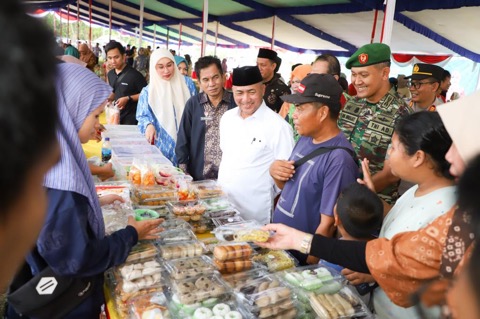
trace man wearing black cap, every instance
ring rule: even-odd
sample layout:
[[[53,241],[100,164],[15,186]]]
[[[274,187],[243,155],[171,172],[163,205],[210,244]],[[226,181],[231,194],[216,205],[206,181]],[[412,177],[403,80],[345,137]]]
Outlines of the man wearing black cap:
[[[380,197],[392,205],[398,196],[398,179],[392,174],[390,169],[383,170],[387,151],[390,144],[396,122],[402,117],[410,113],[410,110],[403,99],[399,97],[395,91],[391,89],[389,80],[391,51],[387,45],[380,43],[375,43],[362,46],[347,60],[346,67],[352,71],[351,81],[357,92],[357,96],[347,102],[339,117],[338,125],[351,143],[360,159],[368,159],[374,185]]]
[[[418,63],[413,66],[412,76],[405,78],[410,80],[407,84],[411,94],[411,101],[409,105],[414,112],[425,111],[436,111],[436,106],[442,104],[442,101],[437,101],[437,92],[443,77],[444,69],[438,66],[431,64]]]
[[[222,151],[222,158],[219,169],[218,180],[229,196],[229,198],[244,219],[254,219],[263,224],[270,222],[271,214],[275,192],[274,182],[269,173],[269,167],[276,159],[288,159],[294,145],[292,128],[286,121],[267,107],[262,98],[265,89],[259,69],[255,65],[233,69],[233,86],[232,90],[237,107],[224,113],[220,123],[220,147]]]
[[[333,213],[335,204],[338,196],[345,187],[355,182],[358,175],[358,167],[355,158],[353,148],[337,125],[337,120],[340,110],[340,98],[343,91],[335,77],[329,74],[311,74],[304,78],[299,87],[299,93],[281,97],[284,101],[295,104],[296,108],[293,117],[296,129],[301,136],[297,143],[288,160],[276,160],[270,167],[270,173],[277,187],[283,190],[274,212],[273,222],[282,223],[311,234],[320,234],[331,238],[335,230]],[[316,263],[317,259],[298,252],[292,252],[301,264]],[[326,152],[322,154],[314,153],[321,148]],[[311,158],[302,164],[297,161],[303,159]]]
[[[280,67],[282,61],[275,51],[269,49],[261,48],[259,51],[257,58],[257,64],[266,87],[263,98],[267,106],[277,113],[278,113],[283,103],[279,96],[290,94],[290,90],[286,84],[281,80],[280,75],[277,73]]]

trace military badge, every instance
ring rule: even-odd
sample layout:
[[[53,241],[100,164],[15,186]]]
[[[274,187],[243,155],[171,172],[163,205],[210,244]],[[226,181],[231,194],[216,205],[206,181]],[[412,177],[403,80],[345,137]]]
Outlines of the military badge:
[[[364,53],[363,53],[358,56],[358,60],[360,64],[366,64],[368,61],[368,54]]]

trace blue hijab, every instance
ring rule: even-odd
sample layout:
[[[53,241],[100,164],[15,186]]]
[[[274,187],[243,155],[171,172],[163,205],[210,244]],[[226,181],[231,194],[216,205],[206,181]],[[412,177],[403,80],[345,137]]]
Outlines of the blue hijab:
[[[70,63],[59,63],[56,84],[59,119],[57,135],[61,151],[61,160],[45,175],[44,186],[54,189],[75,192],[88,198],[90,206],[88,212],[88,220],[93,231],[98,238],[103,238],[105,234],[105,229],[102,215],[94,184],[86,158],[82,148],[78,133],[86,118],[105,101],[113,90],[95,74],[91,71],[79,65]]]

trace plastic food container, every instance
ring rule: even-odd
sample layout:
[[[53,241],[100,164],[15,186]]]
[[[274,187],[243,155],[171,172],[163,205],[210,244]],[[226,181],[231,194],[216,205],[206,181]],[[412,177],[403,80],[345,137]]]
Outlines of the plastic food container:
[[[149,220],[154,219],[158,219],[160,216],[156,211],[148,209],[135,209],[135,219],[138,221]]]
[[[234,274],[224,275],[223,278],[227,283],[228,284],[233,288],[245,286],[248,282],[257,280],[264,277],[268,274],[264,268],[254,268],[254,269],[247,271]]]
[[[159,252],[158,248],[153,243],[147,242],[141,242],[134,246],[133,247],[131,251],[126,260],[126,262],[135,262],[135,261],[148,259],[156,256],[160,253]]]
[[[159,186],[146,186],[144,187],[139,186],[131,188],[131,194],[132,200],[135,204],[139,205],[148,206],[158,206],[165,205],[168,201],[177,201],[177,194],[174,190],[167,188]]]
[[[159,238],[158,240],[160,244],[175,243],[195,240],[196,238],[195,234],[190,230],[186,229],[172,229],[174,230],[165,231],[161,232],[158,234]]]
[[[251,258],[252,253],[253,255],[253,250],[249,244],[245,243],[235,243],[233,244],[228,244],[216,245],[213,250],[213,254],[215,259],[219,261],[239,260],[243,260]]]
[[[129,301],[130,309],[130,318],[135,319],[158,318],[167,319],[171,318],[167,307],[168,303],[167,299],[163,291],[157,291],[133,298]]]
[[[275,272],[295,267],[297,266],[298,262],[292,255],[285,251],[281,250],[276,250],[262,249],[251,259],[254,261],[266,266],[270,272]]]
[[[208,232],[214,229],[214,226],[212,221],[204,218],[202,218],[199,220],[194,220],[190,218],[189,223],[191,226],[195,234],[203,234]],[[183,216],[179,218],[184,218],[184,216]]]
[[[205,217],[212,218],[220,218],[231,217],[239,215],[239,214],[237,211],[233,209],[228,209],[230,210],[226,210],[211,212],[207,211],[204,215]]]
[[[215,226],[218,227],[222,226],[223,225],[227,225],[232,223],[243,222],[244,220],[241,216],[237,215],[229,217],[212,218],[212,220]]]
[[[226,196],[223,196],[219,197],[215,197],[204,199],[202,201],[206,207],[208,212],[213,212],[229,210],[233,210],[233,206],[232,205]]]
[[[266,242],[270,236],[269,232],[261,229],[262,226],[255,220],[246,220],[248,221],[239,222],[221,226],[216,228],[213,232],[218,239],[225,241],[248,242]]]
[[[190,224],[184,220],[183,219],[175,218],[169,218],[162,223],[161,222],[160,227],[164,229],[164,231],[167,231],[176,229],[191,230],[192,228]]]
[[[313,293],[309,295],[310,304],[313,309],[319,318],[323,319],[332,318],[363,318],[367,317],[371,319],[372,315],[364,303],[353,291],[349,286],[345,286],[337,292],[332,294],[324,293]]]
[[[247,309],[252,312],[260,312],[264,308],[272,308],[272,306],[283,304],[287,301],[292,300],[292,291],[290,287],[283,286],[280,280],[273,276],[266,276],[256,280],[248,281],[245,285],[236,287],[235,290],[238,294],[238,296],[246,308]]]
[[[225,194],[222,189],[217,183],[215,180],[204,180],[202,181],[193,182],[192,181],[191,186],[193,190],[199,199],[203,199],[219,197],[225,195]]]
[[[176,295],[173,296],[172,301],[169,305],[170,311],[175,318],[212,318],[219,319],[221,318],[234,319],[238,318],[243,319],[249,318],[249,315],[244,313],[243,309],[239,308],[234,296],[230,293],[218,298],[210,298],[198,303],[190,304],[185,304],[181,303]]]
[[[198,257],[177,259],[165,262],[165,267],[170,275],[171,279],[177,280],[181,280],[189,278],[198,276],[202,274],[213,273],[215,269],[210,258],[206,256],[200,256]]]
[[[134,208],[137,209],[147,209],[155,211],[159,216],[161,218],[165,218],[170,216],[170,213],[168,209],[165,205],[158,206],[140,205],[134,205]]]
[[[320,265],[310,265],[308,266],[298,267],[294,269],[285,270],[285,271],[279,275],[292,286],[308,291],[332,293],[336,292],[342,288],[344,279],[342,275],[332,268]]]
[[[204,251],[204,247],[202,243],[198,241],[187,241],[185,242],[175,243],[158,245],[160,252],[161,257],[166,260],[189,257],[194,257],[201,256]]]
[[[205,301],[212,298],[221,298],[226,296],[230,291],[229,287],[221,278],[218,273],[211,273],[179,281],[172,281],[171,288],[173,293],[176,297],[172,296],[172,300],[177,301],[179,303],[189,305]]]
[[[186,201],[172,201],[166,204],[171,213],[177,216],[193,216],[195,215],[200,216],[204,214],[206,210],[205,205],[199,201],[195,200],[190,200]]]

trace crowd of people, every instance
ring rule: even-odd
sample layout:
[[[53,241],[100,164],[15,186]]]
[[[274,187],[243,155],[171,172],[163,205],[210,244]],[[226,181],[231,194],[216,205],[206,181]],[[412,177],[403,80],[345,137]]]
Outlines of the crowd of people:
[[[133,125],[175,165],[196,180],[217,179],[229,196],[229,200],[245,219],[255,219],[274,235],[260,247],[290,250],[302,265],[326,262],[339,266],[348,281],[372,296],[372,308],[378,318],[479,318],[478,291],[480,255],[475,243],[480,220],[480,178],[480,144],[472,137],[480,114],[479,93],[445,104],[451,73],[436,65],[416,63],[410,75],[390,80],[391,52],[388,45],[376,43],[362,46],[347,60],[346,67],[352,71],[351,90],[342,75],[339,60],[331,54],[320,55],[310,64],[294,67],[288,86],[278,72],[282,60],[274,50],[260,48],[256,65],[233,68],[231,92],[225,88],[227,63],[212,56],[201,57],[195,63],[168,50],[128,47],[113,40],[104,47],[66,44],[60,53],[49,30],[27,14],[17,0],[7,0],[0,2],[0,24],[6,32],[5,42],[25,59],[1,52],[6,70],[1,74],[0,119],[3,130],[0,146],[5,152],[0,195],[3,201],[0,228],[0,285],[8,289],[6,318],[98,318],[103,302],[103,274],[109,268],[123,263],[138,240],[153,238],[163,220],[136,221],[131,217],[126,228],[106,235],[100,206],[120,199],[116,196],[97,197],[91,173],[81,144],[98,137],[99,117],[108,102],[120,110],[119,125]],[[41,277],[55,276],[63,286],[63,297],[35,298],[35,287]],[[94,74],[102,51],[111,68],[103,79]],[[195,72],[200,92],[190,77]]]

